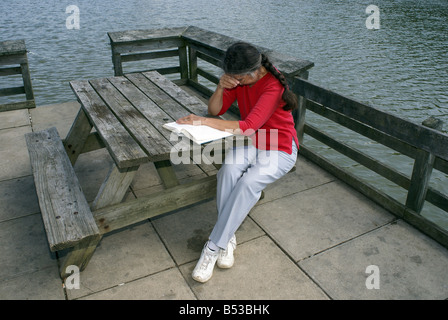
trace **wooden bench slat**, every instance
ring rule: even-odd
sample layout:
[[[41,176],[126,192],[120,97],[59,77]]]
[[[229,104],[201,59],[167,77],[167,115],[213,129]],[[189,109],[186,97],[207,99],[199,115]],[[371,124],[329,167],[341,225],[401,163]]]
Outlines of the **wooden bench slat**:
[[[141,109],[150,109],[148,113],[155,109],[159,109],[153,102],[140,91],[136,90],[131,91],[129,84],[129,80],[123,77],[117,78],[96,80],[90,82],[93,87],[119,119],[122,123],[141,145],[141,146],[147,153],[151,161],[164,160],[168,159],[170,151],[172,147],[171,143],[163,136],[159,132],[128,100],[136,100]],[[127,94],[127,98],[124,97],[120,91],[125,91]],[[154,113],[149,119],[155,118]]]
[[[54,127],[40,132],[29,133],[25,135],[30,157],[40,207],[51,251],[56,251],[74,246],[82,240],[99,237],[99,232],[98,228],[70,161],[66,153],[56,128]]]
[[[80,103],[85,110],[87,115],[91,118],[91,122],[95,124],[96,129],[102,138],[115,162],[119,168],[124,168],[136,166],[148,161],[148,157],[115,116],[110,109],[106,107],[104,103],[89,83],[88,81],[73,81],[69,84],[76,93]]]

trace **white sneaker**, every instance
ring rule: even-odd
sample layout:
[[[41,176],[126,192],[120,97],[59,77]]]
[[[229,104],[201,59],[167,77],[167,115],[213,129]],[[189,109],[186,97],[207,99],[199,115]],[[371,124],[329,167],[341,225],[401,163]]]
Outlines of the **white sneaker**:
[[[218,258],[219,251],[214,252],[208,248],[206,243],[202,251],[201,256],[196,266],[193,271],[192,275],[193,279],[199,282],[203,283],[208,281],[212,277],[214,266]]]
[[[219,268],[230,268],[233,266],[234,262],[234,257],[233,253],[236,248],[237,243],[235,235],[233,235],[228,244],[226,249],[225,250],[221,249],[219,253],[219,256],[217,260],[217,264]]]

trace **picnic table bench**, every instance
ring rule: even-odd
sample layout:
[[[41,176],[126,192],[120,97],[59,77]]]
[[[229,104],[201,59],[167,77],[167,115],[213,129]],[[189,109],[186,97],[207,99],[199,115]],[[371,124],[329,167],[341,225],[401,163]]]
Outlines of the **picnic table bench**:
[[[202,115],[206,113],[207,107],[201,100],[188,94],[175,84],[156,72],[152,71],[108,78],[76,81],[69,82],[81,105],[79,112],[65,140],[61,140],[55,128],[26,134],[26,139],[29,151],[38,198],[49,244],[52,251],[69,250],[64,262],[61,266],[61,278],[67,277],[66,268],[72,264],[84,269],[103,235],[110,232],[167,212],[214,197],[216,192],[216,176],[212,175],[190,183],[180,184],[171,165],[170,157],[181,152],[192,152],[201,146],[173,139],[172,132],[161,127],[164,123],[173,121],[191,113]],[[106,147],[113,160],[113,165],[99,190],[93,204],[89,206],[75,173],[73,166],[81,153],[98,149]],[[122,201],[140,165],[149,161],[153,162],[166,190],[144,197],[123,202]],[[216,146],[216,150],[223,152],[226,146],[220,142]]]

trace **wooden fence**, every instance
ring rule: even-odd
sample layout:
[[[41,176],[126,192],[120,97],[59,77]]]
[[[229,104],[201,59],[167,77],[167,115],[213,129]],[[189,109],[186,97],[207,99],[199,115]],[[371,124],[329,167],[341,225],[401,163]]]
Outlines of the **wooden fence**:
[[[35,103],[34,96],[29,69],[27,54],[27,52],[24,40],[11,40],[0,42],[0,76],[8,76],[21,75],[23,84],[22,86],[3,88],[0,89],[0,97],[8,96],[25,95],[25,101],[11,102],[0,104],[0,112],[19,109],[31,108],[35,108]]]
[[[434,205],[448,215],[448,196],[429,186],[429,182],[433,169],[448,175],[448,136],[438,131],[441,125],[437,121],[426,126],[413,123],[321,87],[307,81],[309,69],[313,66],[312,62],[285,55],[259,46],[260,51],[267,53],[275,65],[287,78],[292,89],[299,98],[299,108],[294,114],[299,139],[301,155],[314,162],[391,212],[427,234],[448,248],[448,231],[420,214],[426,201]],[[239,40],[192,26],[188,27],[150,30],[137,30],[108,33],[110,39],[115,75],[123,75],[123,63],[172,57],[176,57],[177,65],[153,68],[163,74],[179,74],[178,83],[192,87],[207,97],[213,94],[209,84],[217,84],[219,80],[219,73],[201,65],[207,64],[219,67],[227,46]],[[410,178],[382,161],[383,155],[379,154],[373,157],[324,132],[319,122],[311,123],[305,115],[310,111],[367,138],[409,157],[415,162]],[[344,168],[306,145],[304,135],[309,135],[336,151],[389,180],[407,191],[407,200],[402,203],[371,184],[358,177],[348,168]]]

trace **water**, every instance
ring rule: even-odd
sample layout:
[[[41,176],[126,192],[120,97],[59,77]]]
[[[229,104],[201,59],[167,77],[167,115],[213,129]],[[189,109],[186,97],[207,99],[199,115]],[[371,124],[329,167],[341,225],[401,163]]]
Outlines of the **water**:
[[[348,0],[341,1],[329,0],[238,0],[215,1],[211,0],[163,0],[90,0],[68,1],[46,0],[1,0],[0,5],[0,39],[25,39],[29,54],[30,69],[36,101],[38,106],[74,100],[74,96],[67,82],[71,80],[113,75],[109,41],[106,33],[112,31],[169,27],[192,25],[248,41],[314,62],[316,66],[310,70],[310,80],[332,90],[418,123],[431,116],[442,119],[448,128],[448,0],[378,0],[374,1]],[[66,7],[70,5],[77,5],[80,11],[80,30],[66,28]],[[367,30],[365,23],[368,16],[365,9],[372,4],[378,6],[380,14],[380,28],[376,30]],[[413,162],[388,151],[388,156],[399,169],[409,174]],[[448,176],[436,172],[431,183],[444,193],[448,193]],[[368,152],[382,151],[381,147],[364,141],[359,137],[347,135],[347,140],[354,140]],[[366,172],[366,179],[378,181],[388,188],[389,183]],[[356,164],[346,161],[341,164],[358,170]],[[394,191],[399,199],[403,196]]]

